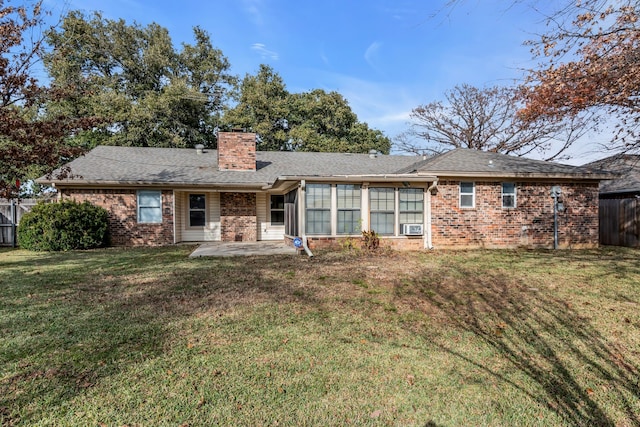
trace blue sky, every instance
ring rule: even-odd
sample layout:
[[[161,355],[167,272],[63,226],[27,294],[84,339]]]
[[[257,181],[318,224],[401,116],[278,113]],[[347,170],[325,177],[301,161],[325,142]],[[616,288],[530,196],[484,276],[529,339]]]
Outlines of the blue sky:
[[[56,14],[73,9],[89,12],[97,9],[110,19],[121,18],[144,25],[155,22],[168,29],[175,44],[193,41],[191,28],[197,25],[210,32],[214,46],[222,50],[231,63],[233,73],[242,77],[247,73],[255,73],[261,63],[269,64],[281,75],[290,92],[302,92],[317,88],[342,93],[360,120],[392,137],[406,129],[411,109],[421,104],[442,99],[444,92],[458,84],[467,83],[480,87],[508,83],[523,76],[522,70],[534,65],[529,48],[522,43],[544,29],[542,13],[516,0],[462,0],[454,8],[445,8],[446,0],[324,0],[320,1],[290,0],[221,0],[209,1],[181,0],[47,0],[45,6]],[[548,7],[564,3],[559,0],[536,3]]]

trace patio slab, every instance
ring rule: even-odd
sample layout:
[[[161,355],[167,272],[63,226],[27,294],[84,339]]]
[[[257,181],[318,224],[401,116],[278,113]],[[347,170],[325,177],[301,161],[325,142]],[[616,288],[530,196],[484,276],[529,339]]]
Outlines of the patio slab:
[[[298,251],[294,247],[286,245],[284,242],[262,242],[211,242],[203,243],[190,254],[189,258],[202,257],[224,257],[241,256],[264,255],[285,254],[296,255]]]

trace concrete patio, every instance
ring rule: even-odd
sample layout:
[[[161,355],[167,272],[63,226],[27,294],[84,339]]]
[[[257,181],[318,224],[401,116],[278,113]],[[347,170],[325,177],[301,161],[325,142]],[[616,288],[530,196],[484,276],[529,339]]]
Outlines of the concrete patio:
[[[213,242],[203,243],[190,254],[189,258],[202,257],[225,257],[240,256],[263,255],[268,255],[283,254],[296,255],[298,251],[294,247],[286,245],[285,243],[280,241],[272,242],[260,241],[262,242]]]

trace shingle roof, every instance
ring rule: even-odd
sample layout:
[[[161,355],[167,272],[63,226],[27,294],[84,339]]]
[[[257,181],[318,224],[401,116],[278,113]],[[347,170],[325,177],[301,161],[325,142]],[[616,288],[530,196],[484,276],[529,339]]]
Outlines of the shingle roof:
[[[217,167],[217,150],[206,150],[200,155],[194,149],[98,146],[87,154],[69,163],[73,177],[62,180],[40,178],[37,182],[64,185],[85,184],[106,185],[110,184],[125,185],[226,186],[246,186],[255,187],[271,185],[279,179],[290,177],[298,178],[387,175],[410,174],[468,177],[509,177],[599,179],[603,177],[584,168],[467,149],[458,149],[424,160],[414,156],[382,155],[372,158],[368,154],[260,151],[256,153],[257,171],[219,171]]]
[[[470,176],[481,177],[485,176],[504,177],[527,177],[536,178],[555,177],[589,179],[600,179],[601,177],[585,168],[545,161],[535,160],[519,157],[510,156],[498,153],[459,148],[424,160],[399,171],[405,174],[414,171],[442,176]]]
[[[616,179],[606,180],[601,182],[600,191],[601,194],[628,193],[636,193],[640,194],[640,155],[632,155],[627,154],[623,155],[616,155],[584,165],[584,167],[593,170],[602,170],[611,172],[616,175]]]
[[[392,174],[416,162],[417,157],[382,155],[372,158],[367,154],[299,152],[276,152],[272,151],[256,153],[257,171],[218,171],[217,166],[217,150],[206,150],[201,155],[192,149],[104,146],[98,146],[87,154],[69,163],[74,178],[59,181],[40,178],[40,182],[105,184],[109,183],[199,185],[225,184],[230,185],[266,185],[272,183],[279,177],[292,176],[323,177],[349,175],[367,175]]]

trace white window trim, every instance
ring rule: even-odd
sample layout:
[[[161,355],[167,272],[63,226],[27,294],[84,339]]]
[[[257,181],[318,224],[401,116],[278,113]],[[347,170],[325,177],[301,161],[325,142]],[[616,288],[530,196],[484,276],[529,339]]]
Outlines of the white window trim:
[[[266,204],[267,202],[268,223],[270,227],[284,227],[284,218],[285,214],[284,201],[285,195],[283,194],[267,194],[267,199]],[[279,196],[283,198],[283,208],[281,209],[272,209],[271,206],[271,197],[273,197],[274,196]],[[282,223],[274,224],[272,221],[272,211],[279,211],[283,212],[283,221]]]
[[[209,221],[208,220],[209,217],[208,212],[208,205],[209,205],[207,193],[188,193],[187,196],[186,209],[187,207],[187,213],[186,222],[187,220],[186,228],[193,230],[201,230],[206,228]],[[190,223],[190,214],[192,210],[195,211],[204,211],[205,217],[205,224],[202,226],[192,226]],[[205,209],[191,209],[190,204],[190,195],[204,195],[205,199]]]
[[[508,182],[502,182],[501,185],[501,204],[503,209],[513,209],[517,208],[517,187],[516,183]],[[513,206],[505,206],[504,201],[504,196],[507,195],[512,195],[513,197]],[[504,193],[504,184],[513,184],[513,193]]]
[[[362,226],[362,205],[363,189],[361,184],[355,184],[346,183],[342,184],[336,184],[332,186],[335,191],[335,219],[332,214],[332,221],[334,225],[332,228],[332,235],[343,237],[360,235]],[[360,187],[360,206],[357,208],[338,208],[338,185],[354,185]],[[356,231],[352,233],[338,233],[338,211],[355,211],[359,209],[360,217],[360,230]]]
[[[163,208],[162,191],[158,190],[137,190],[136,195],[136,203],[137,219],[137,223],[142,224],[161,224],[163,221]],[[160,210],[160,221],[141,221],[140,208],[150,207],[148,206],[142,206],[140,202],[140,197],[142,193],[153,193],[159,197],[159,207],[153,206],[151,208],[156,208]]]
[[[475,182],[469,181],[461,181],[458,186],[459,194],[459,207],[462,209],[474,209],[476,206],[476,187]],[[472,197],[472,202],[471,206],[463,206],[462,201],[462,196],[464,195],[471,195]],[[472,184],[472,192],[470,193],[463,193],[462,190],[462,184],[464,183],[468,183]]]

